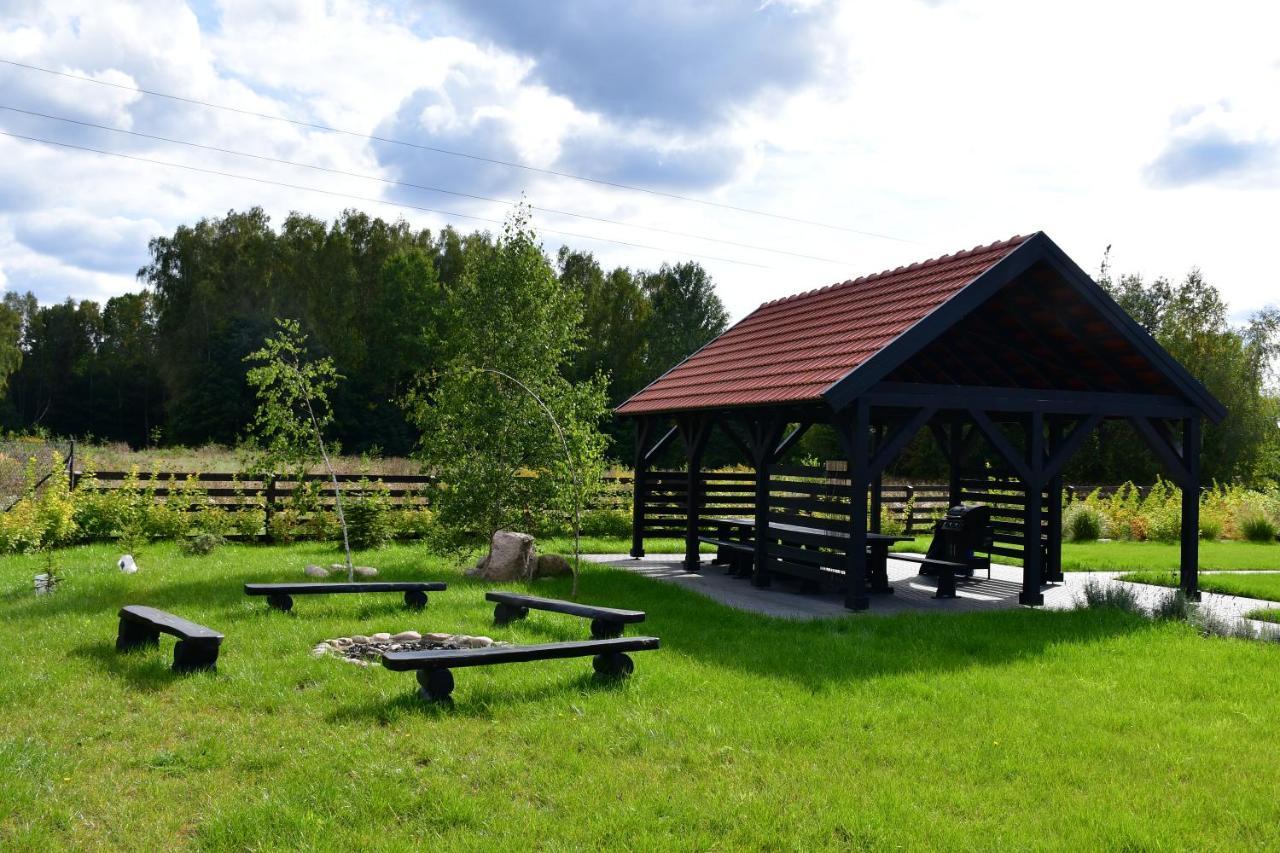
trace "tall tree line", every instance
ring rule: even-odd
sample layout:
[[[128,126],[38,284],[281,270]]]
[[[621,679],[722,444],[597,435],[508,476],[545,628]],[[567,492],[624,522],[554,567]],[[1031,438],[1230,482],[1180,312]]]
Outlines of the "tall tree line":
[[[53,434],[125,441],[132,445],[234,443],[242,438],[256,405],[245,379],[245,357],[260,348],[278,317],[299,320],[317,354],[331,357],[344,378],[334,396],[334,434],[346,451],[406,454],[417,440],[402,404],[414,381],[444,354],[450,334],[444,296],[461,281],[466,267],[494,245],[489,233],[433,232],[347,210],[332,223],[293,213],[276,228],[260,208],[182,226],[149,242],[149,260],[137,273],[144,290],[107,300],[38,305],[33,295],[7,294],[0,317],[0,374],[10,373],[3,421],[10,430],[44,429]],[[591,254],[562,250],[554,261],[560,286],[573,290],[581,303],[586,344],[565,366],[566,379],[583,382],[599,372],[607,376],[609,403],[615,405],[726,328],[727,314],[707,273],[696,263],[664,265],[655,271],[605,270]],[[630,458],[630,430],[611,428],[617,442],[610,455]]]

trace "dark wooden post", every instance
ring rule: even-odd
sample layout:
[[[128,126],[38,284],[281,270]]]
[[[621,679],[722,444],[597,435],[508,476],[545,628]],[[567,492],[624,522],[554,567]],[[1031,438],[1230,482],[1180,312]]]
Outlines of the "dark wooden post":
[[[274,474],[267,474],[265,478],[264,511],[264,538],[267,543],[275,542],[272,532],[272,517],[274,512],[276,499],[276,479]]]
[[[1023,586],[1019,596],[1020,603],[1027,605],[1043,605],[1043,596],[1040,590],[1043,552],[1041,539],[1043,474],[1045,464],[1044,441],[1044,418],[1042,412],[1033,412],[1027,426],[1026,459],[1027,476],[1024,481],[1025,493],[1024,515]]]
[[[850,508],[845,560],[846,583],[845,606],[852,610],[868,610],[870,602],[867,585],[867,494],[869,483],[870,407],[864,398],[859,398],[850,405],[848,414],[838,419],[835,425],[847,457],[850,488]]]
[[[1184,419],[1182,425],[1182,453],[1186,476],[1182,486],[1180,585],[1187,598],[1199,600],[1198,572],[1200,485],[1201,418],[1198,414]]]
[[[1063,479],[1061,473],[1047,479],[1047,513],[1045,521],[1047,540],[1046,545],[1044,579],[1050,583],[1060,583],[1064,581],[1061,564],[1062,538]]]
[[[687,464],[685,557],[684,570],[693,572],[700,570],[699,543],[702,481],[701,465],[703,454],[713,421],[710,414],[692,414],[682,416],[678,422],[678,427],[685,446]]]
[[[1047,546],[1045,568],[1045,580],[1051,583],[1059,583],[1064,581],[1061,565],[1063,486],[1063,479],[1060,469],[1047,482],[1048,499],[1047,510]],[[1057,419],[1051,419],[1049,425],[1051,454],[1059,449],[1063,440],[1063,424]]]
[[[769,468],[778,457],[779,442],[786,424],[779,413],[769,413],[754,419],[749,423],[750,451],[755,470],[753,568],[751,580],[753,586],[764,588],[770,585],[772,577],[768,567],[768,533],[771,478]]]
[[[882,472],[877,471],[871,485],[869,528],[871,532],[880,533],[882,525],[883,489],[883,479]],[[885,426],[881,424],[875,427],[876,447],[882,446],[885,439]]]
[[[957,419],[948,424],[949,440],[946,449],[948,458],[949,468],[948,507],[959,505],[962,501],[961,466],[962,459],[963,429],[961,422]]]
[[[636,419],[635,463],[633,485],[632,540],[630,556],[637,559],[645,556],[644,543],[644,524],[647,496],[647,480],[648,470],[647,447],[653,423],[652,418],[642,417]]]

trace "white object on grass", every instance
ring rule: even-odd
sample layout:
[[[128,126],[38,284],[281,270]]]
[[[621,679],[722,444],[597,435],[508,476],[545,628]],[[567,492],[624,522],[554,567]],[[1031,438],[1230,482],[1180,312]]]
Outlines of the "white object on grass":
[[[56,585],[56,579],[52,578],[49,573],[41,573],[34,576],[34,587],[36,595],[42,595],[51,593]]]
[[[118,566],[121,572],[127,574],[132,574],[138,572],[138,567],[131,554],[124,554],[118,562]]]

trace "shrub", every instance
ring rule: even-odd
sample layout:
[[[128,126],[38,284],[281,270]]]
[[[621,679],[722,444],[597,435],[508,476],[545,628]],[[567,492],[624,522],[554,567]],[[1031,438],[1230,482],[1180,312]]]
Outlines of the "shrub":
[[[404,508],[391,510],[388,517],[393,537],[398,538],[419,538],[429,535],[434,519],[434,515],[429,508],[422,507],[417,508]]]
[[[1241,515],[1239,526],[1242,534],[1245,539],[1252,542],[1263,543],[1275,542],[1277,535],[1277,525],[1265,513],[1254,510],[1247,510]]]
[[[1182,589],[1178,588],[1171,591],[1157,600],[1156,604],[1153,608],[1153,615],[1156,619],[1174,621],[1190,621],[1195,614],[1196,606],[1186,595]],[[1177,575],[1171,575],[1175,580]]]
[[[1064,513],[1062,522],[1064,536],[1071,542],[1086,542],[1095,541],[1101,537],[1105,527],[1106,519],[1102,512],[1095,506],[1086,502],[1078,502],[1070,504]]]
[[[210,554],[226,541],[222,536],[206,532],[202,532],[183,540],[182,549],[188,556],[205,556]]]
[[[581,534],[585,536],[610,537],[627,537],[631,535],[632,520],[629,514],[622,510],[616,509],[598,509],[582,512]]]
[[[1136,591],[1125,584],[1103,584],[1090,577],[1084,585],[1076,604],[1078,608],[1112,608],[1139,615],[1143,614]]]
[[[1202,540],[1209,541],[1213,541],[1221,538],[1223,529],[1222,521],[1217,516],[1202,516],[1200,521],[1199,530],[1199,535]]]
[[[343,508],[349,544],[353,550],[366,550],[384,547],[392,538],[392,529],[390,517],[390,498],[385,487],[380,481],[375,486],[362,479],[357,489],[346,493]]]

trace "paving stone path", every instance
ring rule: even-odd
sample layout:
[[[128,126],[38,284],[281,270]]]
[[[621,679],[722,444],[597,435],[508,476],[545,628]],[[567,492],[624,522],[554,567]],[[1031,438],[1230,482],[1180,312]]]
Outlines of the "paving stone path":
[[[682,566],[683,555],[649,555],[637,560],[621,554],[583,555],[585,559],[691,589],[729,607],[774,617],[800,620],[850,616],[840,593],[808,591],[781,580],[768,589],[757,589],[746,580],[727,575],[723,566],[709,564],[710,555],[703,555],[703,569],[698,572],[686,572]],[[919,564],[889,559],[888,574],[894,595],[873,595],[868,615],[889,615],[906,612],[967,612],[1017,607],[1021,580],[1021,568],[993,564],[990,580],[984,574],[957,582],[957,599],[934,600],[935,580],[918,576]],[[1123,585],[1134,590],[1141,605],[1149,611],[1172,592],[1168,588],[1118,581],[1121,572],[1066,572],[1064,583],[1042,586],[1046,609],[1071,609],[1082,599],[1086,583]],[[1280,606],[1278,602],[1203,592],[1201,606],[1226,621],[1246,621],[1256,633],[1266,631],[1280,636],[1280,625],[1243,619],[1244,614],[1255,609]]]

